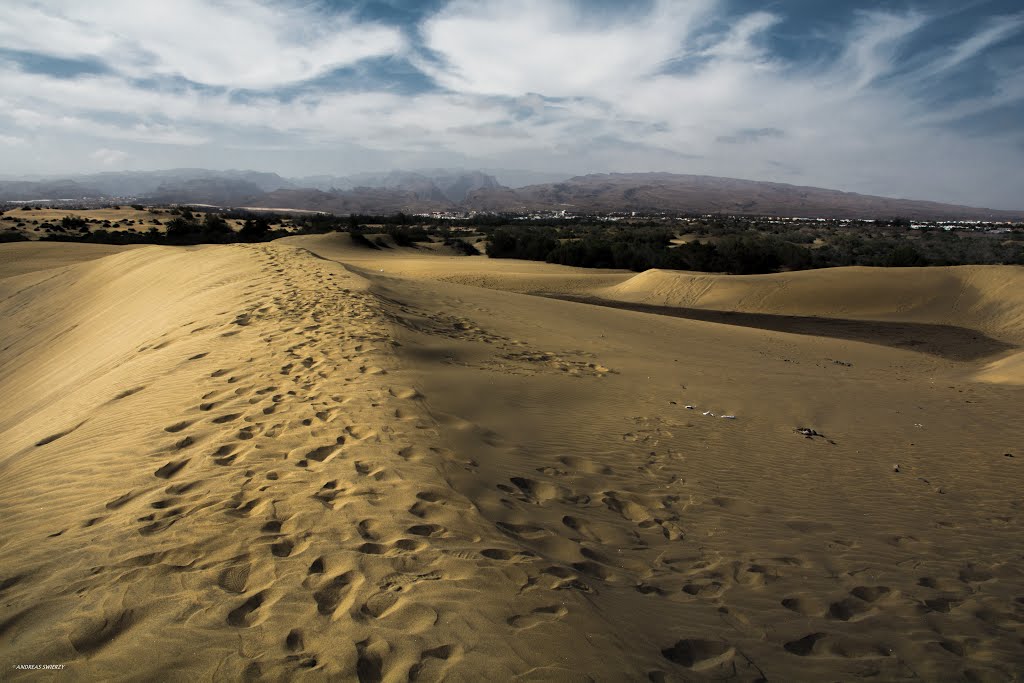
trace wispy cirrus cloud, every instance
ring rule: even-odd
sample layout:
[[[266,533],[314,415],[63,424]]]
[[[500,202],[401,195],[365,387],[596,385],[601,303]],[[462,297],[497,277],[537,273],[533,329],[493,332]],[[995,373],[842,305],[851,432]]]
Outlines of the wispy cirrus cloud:
[[[957,43],[941,57],[932,62],[923,70],[925,75],[935,75],[959,66],[983,54],[986,50],[1007,40],[1024,30],[1024,12],[1015,15],[994,17],[986,22],[982,29]]]

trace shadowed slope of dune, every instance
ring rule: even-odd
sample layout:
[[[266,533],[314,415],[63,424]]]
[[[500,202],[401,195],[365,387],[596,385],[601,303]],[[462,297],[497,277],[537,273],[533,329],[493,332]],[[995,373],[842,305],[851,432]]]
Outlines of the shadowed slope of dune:
[[[736,276],[655,270],[646,271],[612,287],[594,291],[593,295],[618,301],[684,308],[788,316],[812,316],[832,318],[940,325],[977,330],[995,338],[1015,343],[1024,343],[1024,266],[959,266],[926,268],[884,268],[850,267],[753,276]]]
[[[1024,345],[1024,266],[961,266],[936,268],[841,268],[755,276],[731,276],[650,270],[615,285],[591,290],[589,302],[709,321],[865,341],[899,347],[905,346],[957,360],[974,361],[985,359],[991,361],[976,376],[983,381],[1024,384],[1017,349]]]
[[[1024,660],[1017,635],[1022,618],[1015,606],[1024,584],[1016,563],[1024,549],[1015,528],[1023,506],[1017,445],[1024,436],[1015,417],[1020,389],[974,382],[978,363],[923,353],[921,344],[898,347],[590,306],[496,290],[538,291],[549,265],[481,262],[475,277],[467,264],[376,255],[365,258],[350,258],[384,300],[395,302],[401,359],[421,378],[424,405],[438,425],[446,453],[445,478],[526,557],[518,565],[529,575],[557,577],[566,591],[584,592],[595,613],[542,611],[511,623],[545,630],[553,641],[573,643],[572,618],[584,618],[591,631],[629,634],[634,676],[658,680],[857,680],[1006,679]],[[934,348],[963,340],[935,338],[944,328],[913,312],[905,323],[853,319],[848,325],[912,330]],[[451,282],[460,268],[459,281],[487,284],[488,289]],[[600,665],[585,670],[601,681]],[[492,556],[512,559],[512,549]]]
[[[1024,588],[1024,576],[1015,566],[1024,549],[1014,529],[1024,505],[1015,444],[1024,436],[1015,419],[1018,388],[973,384],[960,364],[916,351],[659,316],[441,283],[427,288],[417,279],[369,273],[381,297],[401,302],[402,356],[421,376],[425,405],[442,428],[443,443],[453,454],[445,478],[521,551],[535,558],[521,564],[525,572],[558,576],[566,590],[583,591],[597,613],[586,620],[630,637],[636,674],[656,680],[856,680],[941,680],[946,677],[1007,677],[1024,659],[1016,633],[1023,622],[1014,602]],[[571,639],[562,617],[548,624],[551,639]],[[586,670],[600,680],[600,667]]]
[[[912,348],[918,351],[954,360],[975,361],[1007,352],[1017,346],[991,338],[975,330],[947,325],[818,317],[725,311],[634,303],[598,297],[586,297],[567,295],[552,295],[569,301],[735,326],[748,327],[788,333],[851,340],[899,348]]]

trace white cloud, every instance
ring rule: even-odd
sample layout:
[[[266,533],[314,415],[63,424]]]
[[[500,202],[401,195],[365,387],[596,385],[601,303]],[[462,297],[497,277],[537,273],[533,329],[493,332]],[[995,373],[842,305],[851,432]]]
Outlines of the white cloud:
[[[862,13],[851,35],[846,39],[845,50],[836,70],[837,82],[847,83],[851,90],[859,90],[874,83],[877,79],[890,73],[896,61],[896,56],[902,42],[927,22],[927,17],[918,13],[900,14],[875,11]]]
[[[988,26],[980,32],[956,44],[946,56],[936,61],[926,68],[926,73],[933,75],[953,68],[976,57],[987,49],[1007,39],[1024,28],[1024,13],[1006,17],[999,17],[989,22]]]
[[[104,166],[113,166],[122,162],[128,159],[130,155],[120,150],[105,148],[99,148],[93,152],[90,156]]]
[[[724,38],[720,38],[700,54],[705,56],[734,59],[744,61],[757,61],[766,57],[766,51],[755,45],[753,41],[766,31],[780,22],[781,18],[770,13],[764,12],[754,12],[738,20]]]
[[[405,42],[399,29],[373,24],[358,24],[347,15],[329,15],[307,4],[273,5],[255,0],[176,0],[172,2],[138,2],[134,0],[97,0],[69,3],[58,0],[9,0],[0,7],[0,43],[8,48],[67,58],[93,58],[131,77],[179,76],[200,84],[241,88],[270,88],[310,79],[369,57],[392,55],[403,49]]]
[[[491,1],[479,3],[453,2],[421,26],[426,46],[443,60],[440,65],[424,59],[417,64],[445,87],[474,94],[516,96],[531,93],[557,97],[591,95],[604,89],[615,90],[626,81],[652,75],[682,53],[684,41],[715,3],[708,0],[695,0],[687,3],[659,0],[651,12],[630,17],[591,15],[585,6],[541,0]]]

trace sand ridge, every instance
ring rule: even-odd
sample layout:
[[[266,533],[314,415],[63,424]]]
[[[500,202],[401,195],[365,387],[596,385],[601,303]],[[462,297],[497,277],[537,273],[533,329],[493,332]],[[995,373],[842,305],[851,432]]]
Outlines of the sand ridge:
[[[0,252],[0,280],[30,273],[59,268],[137,248],[137,245],[122,246],[80,243],[36,242],[18,242],[4,245]]]
[[[80,677],[128,680],[174,673],[181,681],[238,676],[282,678],[313,670],[316,676],[373,680],[436,679],[458,664],[503,678],[561,663],[541,634],[524,634],[512,647],[506,635],[586,607],[566,594],[553,592],[560,578],[527,588],[517,564],[525,557],[438,475],[436,462],[457,457],[434,445],[436,430],[418,406],[423,396],[401,380],[383,307],[359,277],[295,249],[268,247],[209,247],[202,273],[181,264],[194,255],[156,247],[69,269],[51,288],[72,288],[105,271],[117,299],[137,285],[130,273],[193,283],[180,304],[122,341],[116,364],[69,344],[62,357],[67,380],[52,393],[44,392],[4,423],[4,513],[12,532],[0,549],[0,565],[18,572],[4,578],[4,665],[30,658],[68,663]],[[14,352],[25,377],[5,376],[5,387],[32,382],[52,339],[29,335]],[[90,337],[108,331],[110,309],[78,317],[68,314],[69,333]],[[123,358],[124,353],[153,361],[150,371]],[[567,659],[594,657],[598,652],[585,646]],[[25,327],[43,329],[24,307]],[[204,634],[202,655],[195,654],[196,634]],[[71,397],[53,402],[58,391],[72,391]],[[141,669],[124,670],[127,661],[142,662]],[[52,494],[56,474],[63,494]]]

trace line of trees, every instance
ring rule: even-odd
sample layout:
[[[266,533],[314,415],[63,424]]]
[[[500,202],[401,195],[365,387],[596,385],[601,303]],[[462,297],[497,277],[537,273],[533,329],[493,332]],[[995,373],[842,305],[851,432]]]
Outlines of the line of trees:
[[[51,226],[44,240],[131,244],[188,245],[206,243],[261,242],[296,234],[348,232],[355,243],[374,248],[413,247],[420,243],[439,241],[466,255],[480,252],[463,238],[467,227],[487,236],[486,254],[493,258],[519,258],[572,266],[640,271],[653,268],[748,274],[843,266],[912,266],[982,264],[1024,264],[1024,241],[1019,230],[997,234],[980,230],[914,229],[903,219],[853,223],[842,221],[782,221],[772,218],[715,216],[678,219],[604,221],[588,220],[515,221],[509,216],[480,216],[468,221],[415,217],[400,213],[389,216],[309,214],[277,214],[270,212],[232,211],[195,212],[186,207],[175,207],[162,230],[152,226],[148,231],[92,229],[86,219],[69,215]],[[0,232],[0,242],[25,239],[21,232]],[[241,230],[234,230],[227,220],[242,222]],[[686,233],[686,240],[677,239],[680,232]]]
[[[811,249],[786,242],[772,236],[756,235],[729,235],[714,243],[693,242],[677,245],[672,244],[673,234],[666,231],[643,229],[605,234],[599,233],[579,238],[559,239],[549,230],[529,228],[496,230],[489,235],[486,255],[495,258],[518,258],[581,267],[625,269],[639,271],[656,268],[744,274],[774,272],[781,269],[796,270],[815,267],[815,258]]]
[[[789,241],[783,235],[759,231],[729,232],[711,239],[697,239],[681,244],[674,243],[675,234],[666,230],[637,227],[617,228],[594,226],[589,229],[562,230],[533,227],[504,227],[488,232],[487,255],[493,258],[518,258],[581,267],[626,269],[639,272],[651,268],[750,274],[855,265],[891,267],[979,264],[1024,264],[1024,242],[1008,240],[1004,236],[976,234],[963,236],[941,232],[902,237],[892,233],[875,236],[858,235],[847,230],[831,235],[825,243],[815,248],[807,246],[807,240]]]

